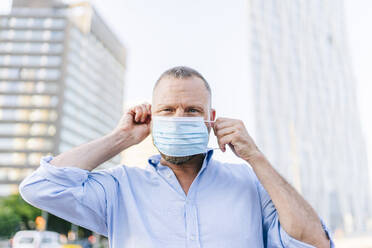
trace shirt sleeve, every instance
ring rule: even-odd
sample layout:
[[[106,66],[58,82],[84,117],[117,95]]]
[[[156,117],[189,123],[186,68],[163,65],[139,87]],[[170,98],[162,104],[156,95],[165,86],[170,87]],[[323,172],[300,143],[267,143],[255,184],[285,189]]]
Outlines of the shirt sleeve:
[[[279,217],[276,209],[269,195],[257,178],[255,175],[255,177],[258,190],[261,202],[263,220],[264,242],[266,248],[275,248],[279,247],[286,248],[316,248],[313,246],[305,243],[295,239],[290,236],[282,227],[279,221]],[[330,247],[334,248],[334,244],[329,231],[322,220],[320,219],[323,229],[328,237],[330,241]]]
[[[30,175],[23,180],[19,187],[20,193],[24,200],[30,204],[53,214],[70,222],[91,230],[102,235],[107,236],[107,201],[114,193],[116,182],[107,170],[96,172],[92,172],[74,167],[58,167],[54,166],[49,163],[54,157],[48,156],[41,159],[40,167]]]

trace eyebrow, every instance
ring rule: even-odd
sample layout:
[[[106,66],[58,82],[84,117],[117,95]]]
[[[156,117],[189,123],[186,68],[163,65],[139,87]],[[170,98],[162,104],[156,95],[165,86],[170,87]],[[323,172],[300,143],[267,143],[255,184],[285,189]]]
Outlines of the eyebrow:
[[[174,107],[174,105],[172,104],[158,104],[158,107]],[[190,106],[186,106],[186,108],[193,108],[191,107],[198,108],[203,108],[203,106],[201,105],[188,105]]]

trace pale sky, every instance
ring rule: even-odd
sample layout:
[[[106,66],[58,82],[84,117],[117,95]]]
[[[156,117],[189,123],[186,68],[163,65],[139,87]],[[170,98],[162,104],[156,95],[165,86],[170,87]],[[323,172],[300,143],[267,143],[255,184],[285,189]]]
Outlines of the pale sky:
[[[230,1],[228,5],[225,0],[159,0],[155,1],[141,0],[93,0],[98,10],[123,42],[127,50],[126,99],[128,105],[151,100],[151,90],[156,79],[164,70],[176,65],[188,65],[200,71],[210,83],[213,91],[213,106],[217,111],[217,116],[225,116],[244,120],[250,132],[254,138],[254,124],[250,117],[252,113],[252,106],[240,106],[240,99],[250,97],[250,92],[248,72],[248,51],[246,5],[246,0],[238,0]],[[363,130],[365,137],[370,161],[372,161],[372,117],[371,113],[372,101],[372,28],[372,1],[366,0],[345,0],[345,9],[347,28],[353,67],[356,79],[357,95]],[[0,11],[6,10],[6,1],[0,0]],[[372,168],[370,168],[370,177],[372,180]]]
[[[151,101],[152,86],[161,73],[167,69],[176,65],[188,65],[200,71],[210,83],[213,91],[214,106],[221,115],[229,114],[236,117],[240,117],[241,108],[234,108],[239,101],[234,100],[249,94],[248,87],[244,86],[248,81],[248,67],[247,40],[246,36],[247,32],[246,22],[244,13],[246,8],[244,0],[236,0],[233,5],[227,6],[225,1],[217,0],[190,0],[186,1],[168,0],[149,1],[145,0],[107,1],[96,1],[96,4],[103,15],[109,16],[109,21],[114,27],[126,46],[128,54],[128,62],[126,82],[126,101],[131,102]]]
[[[351,52],[353,68],[356,79],[357,92],[359,109],[361,118],[362,130],[364,134],[367,147],[369,163],[370,186],[372,194],[372,68],[371,70],[372,62],[372,30],[371,26],[372,22],[372,1],[368,0],[345,0],[345,11],[347,22],[349,45],[350,52]]]

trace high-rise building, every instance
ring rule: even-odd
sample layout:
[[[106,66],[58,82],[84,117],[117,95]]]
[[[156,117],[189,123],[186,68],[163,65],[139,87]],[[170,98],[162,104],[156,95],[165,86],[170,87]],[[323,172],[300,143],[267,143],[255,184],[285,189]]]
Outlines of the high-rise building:
[[[368,185],[367,160],[365,144],[362,135],[356,99],[355,79],[351,70],[350,59],[345,31],[345,24],[342,1],[323,1],[319,0],[309,1],[292,0],[276,1],[249,0],[249,23],[251,78],[255,100],[257,142],[269,157],[273,164],[302,194],[312,205],[333,231],[340,230],[346,233],[364,231],[371,213],[368,206],[371,202]]]
[[[67,5],[57,1],[47,0],[30,1],[20,0],[13,0],[13,6],[10,13],[0,17],[0,194],[8,194],[17,191],[17,184],[37,167],[42,156],[49,154],[55,155],[83,143],[108,133],[114,128],[120,118],[122,111],[125,63],[125,53],[123,45],[97,13],[92,6],[86,3]],[[105,167],[120,163],[120,157],[117,156],[101,166]]]

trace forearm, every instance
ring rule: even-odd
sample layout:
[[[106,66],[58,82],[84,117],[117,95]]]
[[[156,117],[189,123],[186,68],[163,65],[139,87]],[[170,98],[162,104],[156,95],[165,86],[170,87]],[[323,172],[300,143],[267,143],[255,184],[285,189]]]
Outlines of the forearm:
[[[92,170],[101,164],[110,159],[125,149],[132,145],[132,138],[124,132],[115,131],[93,141],[83,144],[63,153],[62,153],[52,159],[50,163],[51,164],[58,167],[72,166],[91,171]]]
[[[316,213],[313,209],[293,187],[274,169],[266,158],[262,154],[252,158],[247,161],[252,167],[262,185],[268,193],[278,213],[280,222],[283,228],[289,235],[298,240],[312,245],[316,247],[329,247],[329,241],[323,229],[320,221]]]

